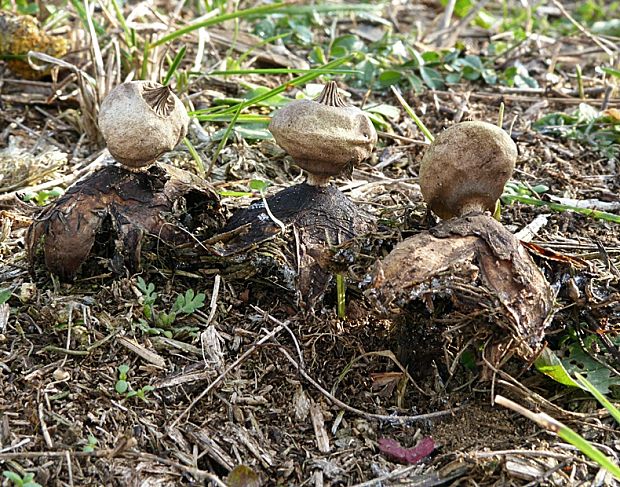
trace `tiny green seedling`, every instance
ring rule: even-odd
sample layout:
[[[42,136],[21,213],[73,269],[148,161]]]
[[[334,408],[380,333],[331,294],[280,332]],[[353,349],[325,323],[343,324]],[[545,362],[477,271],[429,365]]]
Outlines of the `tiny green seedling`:
[[[163,335],[169,338],[173,338],[174,332],[188,331],[192,334],[195,330],[191,327],[183,327],[172,330],[172,326],[176,321],[179,316],[188,316],[204,306],[205,297],[205,293],[197,293],[193,290],[189,289],[183,294],[178,295],[173,305],[169,311],[159,311],[155,309],[155,305],[158,295],[155,291],[155,286],[151,283],[146,283],[143,278],[138,277],[137,286],[142,295],[141,302],[142,300],[144,319],[139,320],[140,328],[145,332],[152,335]]]
[[[136,390],[132,390],[127,393],[126,397],[129,398],[136,397],[141,399],[145,402],[147,403],[149,402],[147,398],[146,399],[146,394],[154,390],[154,386],[148,386],[148,385]]]
[[[13,483],[14,487],[42,487],[41,484],[34,481],[34,473],[29,472],[25,473],[23,477],[16,473],[11,471],[3,471],[3,476]]]
[[[44,206],[48,204],[51,200],[63,195],[65,191],[59,187],[55,187],[50,190],[41,190],[37,192],[25,192],[22,197],[23,201],[28,202],[32,201],[38,206]]]
[[[118,379],[115,385],[115,390],[120,394],[125,394],[129,388],[129,384],[127,380],[127,375],[129,371],[129,365],[123,364],[118,367]]]
[[[87,444],[83,447],[82,451],[87,452],[93,452],[97,446],[98,442],[97,438],[90,434],[88,436],[88,440]]]
[[[118,367],[118,378],[115,384],[115,389],[118,394],[123,395],[127,398],[137,397],[148,403],[148,401],[146,394],[154,390],[154,387],[148,385],[136,390],[132,389],[131,385],[127,379],[127,376],[130,368],[127,364],[123,364]],[[91,445],[89,436],[89,444],[85,448]],[[96,444],[96,438],[95,440],[95,446]]]

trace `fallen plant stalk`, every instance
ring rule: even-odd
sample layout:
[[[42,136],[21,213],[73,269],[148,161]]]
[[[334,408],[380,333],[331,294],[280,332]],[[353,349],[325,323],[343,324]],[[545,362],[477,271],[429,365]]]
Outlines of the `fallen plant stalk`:
[[[572,206],[559,203],[549,202],[527,196],[515,195],[504,195],[500,198],[506,203],[511,203],[515,201],[535,206],[544,206],[556,211],[562,212],[565,211],[572,211],[587,216],[615,223],[620,223],[620,215],[610,213],[592,209],[589,209]]]
[[[529,419],[548,431],[556,434],[566,441],[577,448],[585,455],[596,462],[603,468],[610,472],[615,478],[620,480],[620,467],[614,463],[612,459],[603,453],[584,438],[572,429],[543,412],[535,413],[513,401],[498,394],[495,398],[495,403],[505,407],[514,411]]]

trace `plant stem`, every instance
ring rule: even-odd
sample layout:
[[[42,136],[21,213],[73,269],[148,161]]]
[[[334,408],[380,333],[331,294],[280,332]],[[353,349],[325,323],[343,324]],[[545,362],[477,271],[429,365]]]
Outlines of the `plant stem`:
[[[578,92],[580,100],[581,99],[585,99],[585,96],[583,82],[582,71],[581,67],[578,63],[576,66],[576,75],[578,87]]]
[[[413,120],[425,137],[429,142],[433,142],[434,138],[432,134],[424,124],[421,119],[417,116],[411,107],[402,96],[399,90],[395,86],[391,86],[391,88],[400,103],[408,114]]]
[[[198,174],[203,177],[205,176],[205,168],[202,159],[196,150],[193,145],[187,137],[184,137],[183,141],[188,149],[196,165],[196,169]]]
[[[498,394],[495,398],[495,403],[512,410],[520,414],[536,423],[541,427],[557,435],[577,448],[585,455],[596,462],[602,467],[607,470],[618,479],[620,479],[620,469],[611,459],[580,435],[562,423],[545,413],[535,413],[520,405]]]
[[[568,211],[572,211],[590,217],[616,223],[620,223],[620,215],[587,208],[581,208],[564,204],[545,201],[526,196],[516,195],[504,195],[500,198],[506,203],[511,203],[516,201],[534,206],[544,206],[559,212]]]
[[[337,296],[337,316],[343,320],[346,316],[346,289],[345,278],[343,274],[336,274]]]

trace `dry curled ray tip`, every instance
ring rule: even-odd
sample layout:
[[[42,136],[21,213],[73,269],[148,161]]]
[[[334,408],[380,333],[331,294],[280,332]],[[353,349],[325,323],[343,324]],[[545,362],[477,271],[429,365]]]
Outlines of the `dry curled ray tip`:
[[[205,181],[192,174],[165,164],[158,163],[139,173],[130,172],[117,165],[109,165],[71,186],[62,197],[41,211],[28,229],[26,240],[29,259],[33,272],[41,261],[49,271],[57,275],[64,281],[71,281],[79,274],[91,274],[101,266],[92,264],[100,263],[116,273],[134,272],[140,268],[142,255],[146,250],[156,252],[161,261],[170,256],[169,262],[179,266],[178,256],[182,246],[193,246],[197,242],[191,233],[199,230],[207,235],[221,226],[222,222],[218,195]]]

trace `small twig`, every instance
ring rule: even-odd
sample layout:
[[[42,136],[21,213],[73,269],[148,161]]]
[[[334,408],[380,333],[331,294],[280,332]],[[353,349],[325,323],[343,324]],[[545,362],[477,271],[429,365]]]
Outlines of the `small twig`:
[[[288,332],[292,339],[296,349],[302,367],[305,367],[304,363],[304,359],[302,351],[298,341],[295,335],[288,325],[288,322],[282,322],[276,319],[263,310],[257,306],[251,305],[256,311],[264,315],[278,326],[282,326]]]
[[[449,38],[449,28],[452,17],[456,3],[456,0],[449,0],[445,8],[444,15],[441,22],[441,26],[442,34],[437,37],[434,44],[439,47],[442,46],[445,38]]]
[[[221,279],[220,275],[216,273],[214,281],[211,300],[210,305],[210,312],[207,319],[205,326],[209,325],[214,318],[217,310],[217,300],[219,295],[219,291]]]
[[[381,486],[384,481],[391,480],[395,480],[413,471],[418,468],[418,465],[411,465],[406,467],[395,470],[387,474],[362,483],[355,484],[351,487],[375,487]]]
[[[504,110],[505,108],[504,102],[501,102],[500,105],[499,109],[498,122],[498,127],[501,128],[503,127]]]
[[[119,337],[117,341],[124,347],[137,355],[147,362],[148,362],[159,368],[165,368],[166,364],[165,359],[158,354],[152,351],[147,349],[143,346],[135,341],[130,339],[126,337]]]
[[[67,469],[69,480],[69,486],[73,487],[74,483],[73,477],[73,473],[71,457],[69,451],[65,451],[65,457],[67,464]]]
[[[43,348],[42,351],[50,351],[58,353],[63,353],[69,355],[82,356],[86,356],[92,352],[95,349],[103,345],[113,338],[119,333],[122,332],[120,328],[108,335],[102,339],[95,342],[84,350],[72,350],[56,346],[50,345]]]
[[[283,346],[277,346],[277,348],[298,371],[303,378],[305,379],[335,405],[350,412],[369,419],[374,419],[389,422],[410,422],[423,420],[452,414],[457,411],[461,410],[464,406],[453,408],[453,409],[411,416],[406,416],[384,415],[373,413],[369,413],[349,405],[338,399],[323,387],[301,368],[298,362],[293,359]]]
[[[19,442],[14,445],[10,445],[2,449],[0,449],[0,455],[21,447],[27,444],[31,441],[29,438],[25,438]]]
[[[52,448],[54,447],[44,416],[43,403],[39,403],[38,408],[38,415],[42,433],[43,437],[48,448]]]
[[[95,160],[80,170],[72,172],[54,180],[45,182],[34,186],[26,187],[22,187],[19,189],[4,194],[0,194],[0,202],[12,200],[25,191],[36,192],[57,186],[72,183],[87,173],[101,164],[102,157],[97,157]]]

